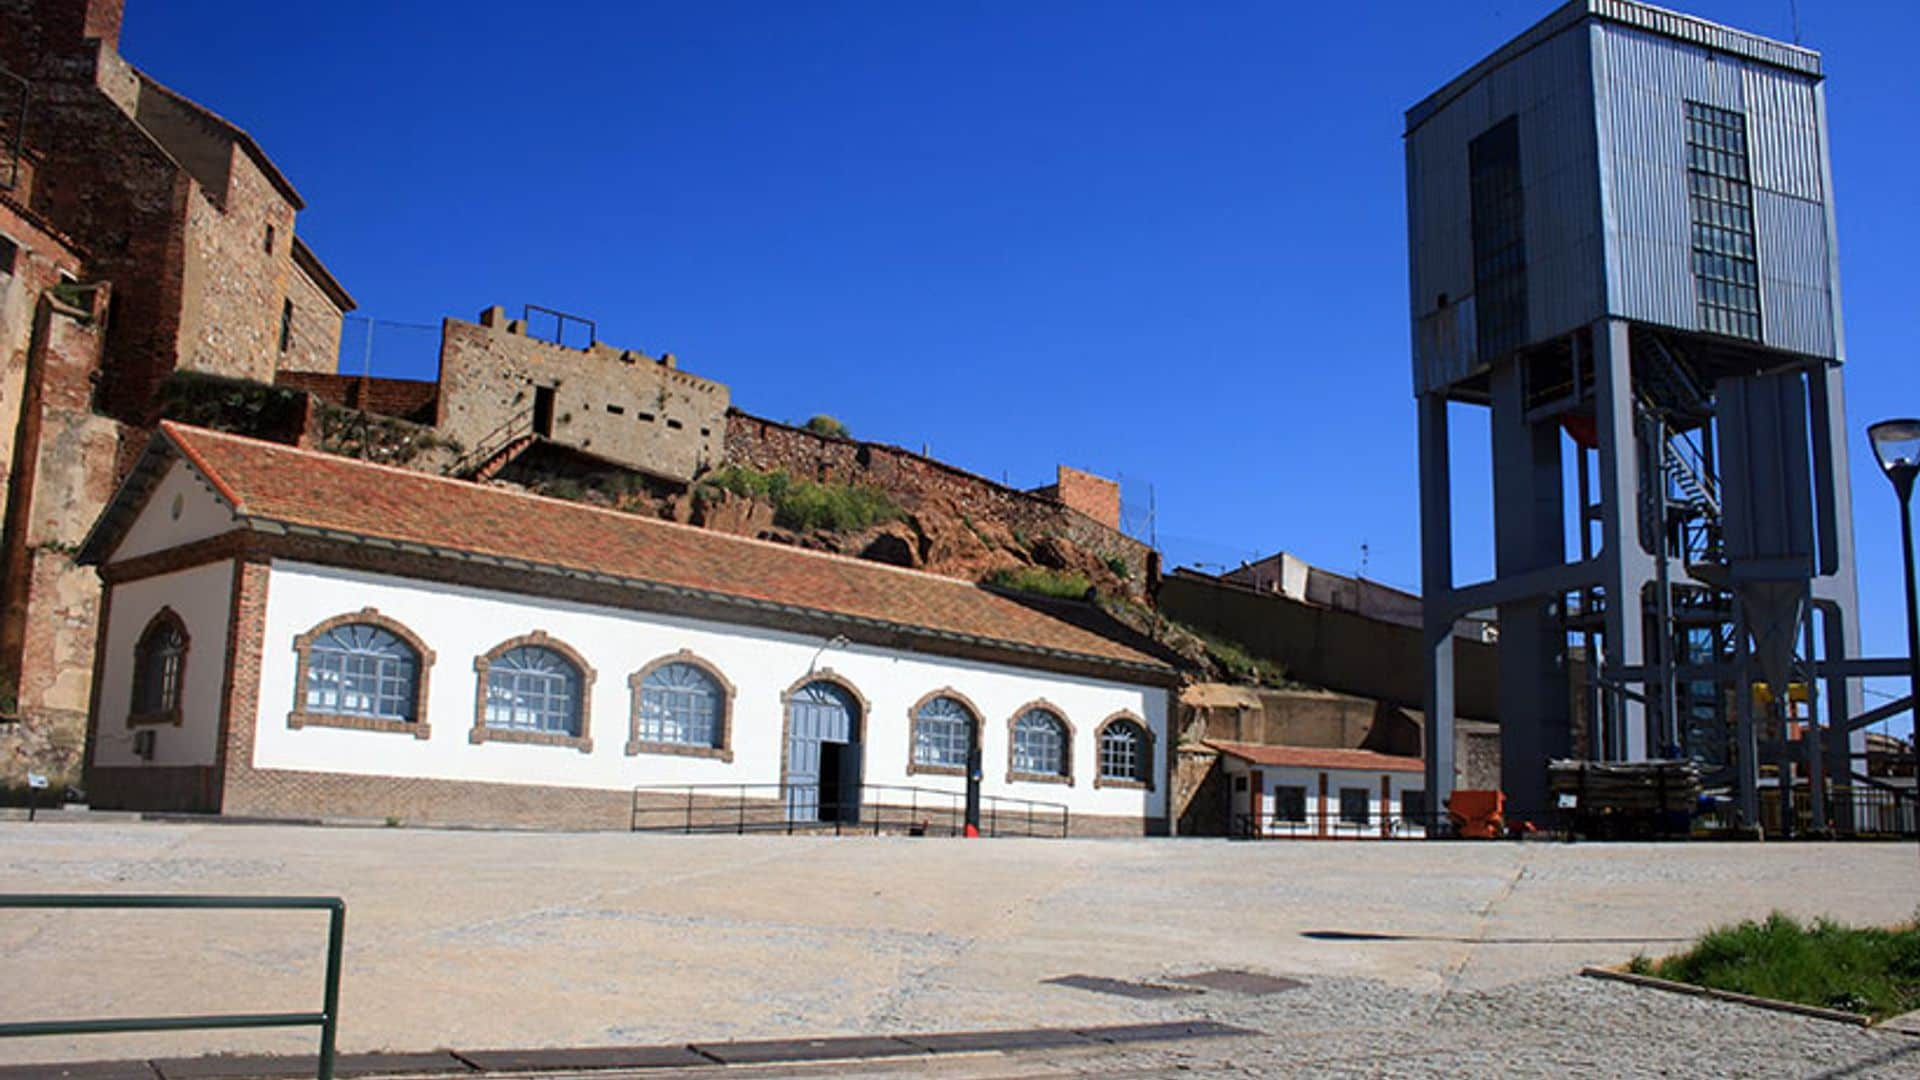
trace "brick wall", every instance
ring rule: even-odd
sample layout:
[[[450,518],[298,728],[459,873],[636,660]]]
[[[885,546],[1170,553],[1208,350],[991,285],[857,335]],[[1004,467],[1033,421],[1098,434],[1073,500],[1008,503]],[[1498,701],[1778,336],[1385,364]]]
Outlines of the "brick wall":
[[[283,370],[275,376],[275,385],[306,392],[317,398],[337,405],[426,424],[432,424],[437,406],[438,384],[424,381],[377,378]]]
[[[1112,527],[1043,495],[1014,489],[905,449],[877,443],[832,438],[734,410],[727,416],[725,461],[761,470],[783,470],[802,478],[872,485],[883,489],[912,511],[930,503],[971,519],[996,522],[1034,537],[1059,534],[1084,551],[1120,557],[1128,567],[1127,581],[1136,585],[1147,582],[1149,547]]]
[[[472,448],[488,445],[498,432],[530,420],[538,386],[554,389],[552,439],[633,469],[685,482],[721,458],[729,398],[727,386],[678,371],[669,361],[597,344],[584,350],[528,337],[519,320],[508,320],[502,307],[483,312],[479,325],[453,319],[444,320],[440,366],[439,424],[443,433]]]
[[[1060,464],[1057,468],[1057,482],[1051,489],[1054,497],[1064,505],[1081,513],[1112,530],[1119,530],[1121,518],[1121,497],[1119,484],[1115,481]]]

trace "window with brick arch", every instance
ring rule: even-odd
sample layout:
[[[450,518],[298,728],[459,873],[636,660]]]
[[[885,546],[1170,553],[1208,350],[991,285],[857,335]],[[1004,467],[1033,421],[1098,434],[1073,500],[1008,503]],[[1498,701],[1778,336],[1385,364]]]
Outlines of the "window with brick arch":
[[[414,722],[418,716],[417,691],[421,659],[414,648],[386,629],[366,623],[351,623],[330,629],[312,642],[308,658],[303,701],[307,712],[315,715],[354,716]]]
[[[513,648],[492,660],[487,673],[485,723],[490,728],[572,736],[581,736],[582,671],[557,650],[535,645],[524,645]]]
[[[1023,713],[1013,727],[1013,769],[1017,773],[1039,776],[1066,776],[1068,768],[1066,725],[1058,716],[1045,709],[1033,708]]]
[[[169,609],[164,609],[147,624],[136,646],[133,669],[132,703],[131,710],[135,717],[155,719],[177,714],[180,707],[188,642],[185,626],[178,616]]]
[[[1131,720],[1115,720],[1102,731],[1100,739],[1100,772],[1103,780],[1144,783],[1148,780],[1147,766],[1149,757],[1147,738],[1143,729]]]
[[[640,708],[634,735],[640,742],[715,748],[723,746],[722,715],[725,703],[725,692],[713,676],[696,664],[685,662],[673,662],[661,666],[648,673],[642,682]]]
[[[916,713],[914,719],[914,764],[925,766],[963,768],[967,765],[975,719],[967,707],[952,697],[940,696],[926,702]]]

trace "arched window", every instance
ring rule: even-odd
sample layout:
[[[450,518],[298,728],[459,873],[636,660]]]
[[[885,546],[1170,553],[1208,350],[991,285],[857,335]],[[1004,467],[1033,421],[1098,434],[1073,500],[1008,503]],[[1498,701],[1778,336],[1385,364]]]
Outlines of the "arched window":
[[[329,628],[312,639],[308,646],[303,704],[306,714],[361,717],[409,722],[418,719],[418,683],[421,659],[415,648],[387,629],[369,623],[351,622]]]
[[[1067,777],[1068,773],[1068,748],[1069,740],[1065,723],[1059,716],[1046,708],[1032,707],[1022,712],[1013,724],[1011,768],[1014,774],[1039,777]]]
[[[129,723],[179,723],[188,638],[183,621],[169,608],[163,608],[147,625],[135,647]]]
[[[583,681],[581,669],[557,650],[539,645],[518,645],[491,659],[487,670],[484,722],[489,729],[578,737],[582,735],[582,699]]]
[[[632,733],[633,741],[640,744],[658,744],[718,749],[725,746],[724,717],[728,695],[716,677],[701,665],[686,661],[673,661],[658,665],[645,673],[640,682],[638,709]]]
[[[968,707],[954,697],[943,694],[924,700],[914,713],[913,726],[914,733],[913,764],[918,767],[965,769],[973,739],[974,715]]]
[[[1102,727],[1099,740],[1100,780],[1106,783],[1133,784],[1147,785],[1150,777],[1151,751],[1149,736],[1141,725],[1133,720],[1124,718],[1114,718]]]

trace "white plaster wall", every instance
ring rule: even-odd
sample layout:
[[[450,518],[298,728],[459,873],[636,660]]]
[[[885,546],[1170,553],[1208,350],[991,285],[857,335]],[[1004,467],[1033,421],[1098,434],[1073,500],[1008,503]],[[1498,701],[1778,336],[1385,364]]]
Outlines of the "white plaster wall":
[[[1256,770],[1261,773],[1261,832],[1273,836],[1317,836],[1321,812],[1326,814],[1329,835],[1356,837],[1356,827],[1339,822],[1341,788],[1363,788],[1368,790],[1372,819],[1359,837],[1379,837],[1379,825],[1383,816],[1393,824],[1393,836],[1424,835],[1423,826],[1400,821],[1400,797],[1403,790],[1425,790],[1422,774],[1349,770],[1327,770],[1253,765],[1231,757],[1225,759],[1229,777],[1246,777]],[[1308,819],[1305,823],[1276,823],[1273,817],[1277,790],[1283,787],[1305,788]],[[1249,813],[1251,788],[1233,793],[1234,814]],[[1326,797],[1324,805],[1320,801],[1320,777],[1326,775]],[[1381,800],[1381,777],[1388,778],[1388,798]]]
[[[224,680],[231,602],[232,562],[221,562],[113,586],[98,695],[99,723],[93,753],[94,764],[106,766],[166,766],[211,765],[215,758],[219,726],[221,688]],[[183,620],[189,639],[181,698],[182,726],[155,725],[155,751],[151,761],[143,761],[132,753],[133,729],[128,727],[135,649],[140,636],[156,613],[168,606]]]
[[[116,562],[174,547],[223,533],[235,527],[232,513],[192,468],[183,461],[175,460],[162,478],[109,561]]]
[[[1108,715],[1127,709],[1143,719],[1154,736],[1154,776],[1165,779],[1167,704],[1166,690],[857,645],[822,649],[821,639],[762,629],[569,603],[299,563],[275,562],[269,588],[254,765],[263,768],[618,789],[661,783],[777,783],[781,777],[782,694],[816,664],[849,680],[870,703],[864,742],[864,782],[964,791],[961,778],[907,773],[910,707],[929,691],[952,687],[982,710],[984,793],[1068,804],[1073,813],[1164,817],[1164,782],[1149,791],[1093,787],[1097,728]],[[291,730],[285,723],[296,697],[294,638],[324,619],[370,606],[403,623],[437,653],[425,710],[432,737],[312,726]],[[568,747],[470,742],[477,682],[472,661],[502,641],[540,629],[578,651],[595,670],[588,730],[595,744],[590,755]],[[688,648],[717,667],[734,684],[732,761],[624,752],[630,707],[628,676],[647,662]],[[1059,707],[1074,726],[1075,785],[1007,781],[1008,720],[1016,709],[1040,697]]]

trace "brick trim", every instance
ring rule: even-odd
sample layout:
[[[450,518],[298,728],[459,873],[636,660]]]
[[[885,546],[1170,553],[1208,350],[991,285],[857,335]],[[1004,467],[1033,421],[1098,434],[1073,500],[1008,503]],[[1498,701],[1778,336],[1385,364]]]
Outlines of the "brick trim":
[[[591,734],[591,692],[597,673],[579,652],[542,630],[535,630],[530,633],[506,640],[476,659],[474,665],[477,674],[473,725],[469,733],[469,742],[476,745],[489,742],[572,747],[583,753],[591,753],[593,746]],[[493,662],[510,650],[523,646],[541,647],[558,653],[576,668],[581,678],[579,709],[580,717],[580,732],[577,736],[546,732],[536,732],[491,728],[485,723],[489,672]]]
[[[293,646],[297,657],[293,706],[287,717],[287,727],[296,730],[310,726],[388,733],[410,734],[421,741],[430,738],[431,728],[428,721],[429,677],[436,653],[405,625],[370,606],[357,612],[338,615],[325,620],[294,638]],[[312,645],[320,636],[340,627],[359,624],[372,625],[393,634],[415,652],[417,664],[413,706],[414,720],[408,720],[314,712],[304,708]]]
[[[1076,729],[1063,710],[1043,697],[1022,705],[1012,712],[1006,723],[1008,739],[1007,783],[1022,782],[1060,784],[1071,787],[1075,785],[1075,765],[1077,757],[1074,751]],[[1036,710],[1048,713],[1061,725],[1063,740],[1063,764],[1065,771],[1061,774],[1032,773],[1018,770],[1015,765],[1015,729],[1020,719],[1028,713]]]
[[[635,756],[643,753],[715,759],[728,763],[733,762],[732,719],[737,690],[716,665],[685,648],[674,653],[656,658],[629,676],[629,734],[625,749],[625,755]],[[642,740],[639,733],[643,698],[643,683],[653,672],[672,664],[685,664],[698,668],[714,680],[721,692],[718,721],[719,746],[709,746]]]
[[[245,806],[258,774],[252,765],[260,703],[259,687],[264,653],[266,608],[271,576],[270,562],[262,553],[250,552],[234,561],[228,636],[228,657],[222,685],[223,703],[213,776],[213,811],[224,811],[234,800]]]
[[[237,529],[160,551],[100,566],[99,574],[107,584],[112,585],[136,581],[227,560],[254,545],[252,536],[244,530]]]
[[[101,706],[102,690],[107,654],[107,635],[110,624],[113,588],[107,587],[102,589],[97,617],[85,747],[82,768],[83,782],[90,792],[95,785],[94,776],[96,768],[94,761],[100,745]]]
[[[132,696],[137,696],[143,680],[145,645],[151,635],[162,625],[170,624],[178,633],[182,642],[171,704],[155,711],[143,712],[133,711],[134,702],[130,699],[126,727],[161,726],[179,727],[184,723],[181,702],[184,693],[192,640],[183,619],[169,606],[163,605],[143,628],[135,642],[132,669]]]
[[[969,741],[970,751],[978,751],[982,744],[982,712],[968,697],[952,687],[948,686],[924,694],[907,711],[908,735],[906,773],[910,776],[915,775],[966,776],[966,767],[922,764],[916,760],[917,734],[920,710],[931,702],[942,697],[951,698],[963,706],[971,716]]]
[[[1128,710],[1120,710],[1106,717],[1096,728],[1094,746],[1093,786],[1097,789],[1103,788],[1154,790],[1156,752],[1156,740],[1154,734],[1143,718]],[[1120,722],[1132,723],[1142,733],[1145,757],[1144,766],[1145,780],[1131,780],[1108,778],[1103,774],[1102,745],[1107,729]]]
[[[784,801],[789,785],[789,755],[791,735],[792,699],[807,686],[817,682],[831,683],[847,693],[856,706],[856,715],[851,718],[852,736],[851,743],[862,747],[862,774],[864,783],[865,738],[868,718],[871,712],[870,702],[853,682],[830,668],[821,668],[808,672],[789,685],[780,695],[782,719],[779,751],[780,771],[780,798]]]

